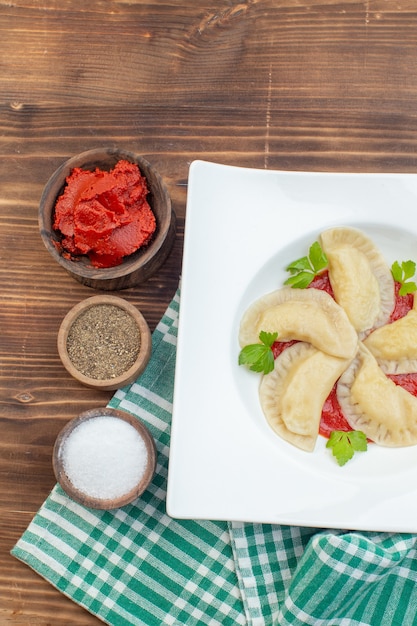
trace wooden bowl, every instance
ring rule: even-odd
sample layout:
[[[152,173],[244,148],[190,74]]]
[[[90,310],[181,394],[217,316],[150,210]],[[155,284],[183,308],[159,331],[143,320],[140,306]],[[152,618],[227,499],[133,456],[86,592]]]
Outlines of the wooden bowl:
[[[117,296],[104,294],[87,298],[73,307],[64,318],[59,329],[57,341],[58,352],[64,366],[71,375],[77,380],[88,387],[103,390],[114,390],[133,382],[143,372],[150,358],[152,346],[152,340],[150,330],[146,321],[138,309],[127,301]],[[108,369],[111,364],[110,357],[102,358],[103,354],[115,355],[115,350],[120,348],[122,356],[123,342],[128,339],[127,334],[131,337],[129,328],[122,332],[119,317],[131,327],[136,326],[139,333],[140,342],[135,360],[126,368],[121,370],[122,364],[118,362],[111,375],[94,371],[100,364]],[[79,366],[78,359],[70,356],[75,347],[69,345],[69,337],[72,337],[71,333],[80,328],[82,316],[88,312],[90,323],[85,328],[81,328],[82,332],[87,333],[82,342],[80,358],[91,367],[91,372]],[[108,332],[114,330],[108,341],[108,347],[98,345],[94,340],[97,335],[102,337],[103,329],[110,307],[115,307],[116,319],[109,322]],[[97,328],[91,328],[91,321],[94,321],[94,313],[100,313],[101,325]],[[109,305],[109,309],[96,309],[104,305]],[[116,342],[116,338],[120,332],[122,338]],[[121,312],[127,313],[130,318],[125,318]],[[88,352],[90,343],[93,348]],[[107,349],[107,353],[98,351]],[[126,354],[119,359],[126,358]]]
[[[54,260],[79,282],[92,288],[104,290],[116,290],[128,288],[145,281],[158,270],[169,254],[175,237],[175,214],[172,209],[169,194],[161,177],[145,159],[138,155],[124,150],[113,148],[101,148],[80,153],[65,162],[52,174],[45,187],[40,201],[39,212],[39,229],[44,244]],[[63,192],[67,178],[75,166],[87,170],[93,170],[97,167],[106,171],[112,169],[121,158],[136,164],[147,180],[149,191],[147,198],[156,219],[156,230],[150,243],[124,259],[121,265],[108,268],[95,268],[87,256],[82,256],[76,261],[62,255],[59,245],[62,238],[58,232],[53,229],[54,210],[57,199]]]
[[[147,488],[154,475],[157,457],[155,442],[147,427],[136,417],[126,412],[110,408],[98,408],[84,412],[69,422],[59,433],[54,446],[52,460],[55,477],[68,496],[78,503],[90,508],[108,510],[122,507],[137,499]]]

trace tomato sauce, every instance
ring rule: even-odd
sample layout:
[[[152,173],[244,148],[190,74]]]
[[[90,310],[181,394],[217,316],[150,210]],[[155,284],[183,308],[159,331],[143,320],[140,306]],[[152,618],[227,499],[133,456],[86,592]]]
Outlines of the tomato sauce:
[[[323,406],[322,412],[322,416],[319,429],[320,434],[327,438],[330,437],[331,432],[335,430],[346,431],[352,430],[343,414],[343,413],[337,398],[337,385],[335,384],[330,393]]]
[[[409,374],[404,374],[388,375],[389,378],[393,380],[396,384],[402,387],[407,391],[413,395],[417,397],[417,373],[407,373]]]
[[[390,322],[395,321],[403,317],[413,308],[414,294],[408,294],[404,296],[399,295],[400,284],[396,282],[395,285],[395,294],[396,296],[394,309],[392,313],[390,318]]]
[[[74,168],[67,178],[63,194],[57,200],[54,214],[53,229],[60,234],[61,240],[57,247],[62,255],[73,260],[78,260],[85,254],[95,268],[104,268],[120,265],[124,258],[149,243],[156,228],[155,217],[147,201],[148,190],[146,178],[142,175],[137,165],[121,159],[111,171],[104,171],[97,168],[93,171]]]
[[[337,385],[335,384],[323,406],[319,431],[322,436],[328,438],[333,430],[349,431],[352,429],[343,414],[342,410],[337,399],[336,389]],[[390,318],[390,323],[405,316],[413,307],[413,294],[409,294],[405,296],[400,296],[398,292],[400,287],[399,283],[395,283],[395,293],[396,295],[395,306]],[[417,396],[417,374],[407,374],[389,375],[389,378],[412,394]],[[316,277],[309,286],[311,288],[317,288],[325,291],[334,298],[327,270]],[[272,347],[275,358],[286,348],[295,343],[297,341],[281,342],[276,341]]]

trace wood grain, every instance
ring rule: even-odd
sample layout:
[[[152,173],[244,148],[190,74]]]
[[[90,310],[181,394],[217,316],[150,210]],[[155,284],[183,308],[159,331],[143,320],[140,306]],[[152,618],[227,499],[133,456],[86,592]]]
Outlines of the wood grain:
[[[39,236],[37,211],[42,189],[52,172],[67,158],[87,149],[117,146],[140,153],[158,169],[168,187],[178,220],[177,238],[167,262],[148,282],[119,294],[141,309],[153,329],[175,292],[180,275],[189,163],[197,159],[250,167],[290,170],[376,172],[415,172],[417,168],[417,66],[414,59],[417,36],[417,8],[414,1],[357,0],[211,0],[162,1],[86,0],[0,0],[0,281],[1,295],[0,318],[0,623],[24,626],[89,626],[100,622],[8,554],[53,486],[52,447],[62,425],[82,411],[106,404],[112,394],[82,387],[68,375],[59,360],[56,345],[58,326],[70,307],[96,292],[76,282],[52,261]]]

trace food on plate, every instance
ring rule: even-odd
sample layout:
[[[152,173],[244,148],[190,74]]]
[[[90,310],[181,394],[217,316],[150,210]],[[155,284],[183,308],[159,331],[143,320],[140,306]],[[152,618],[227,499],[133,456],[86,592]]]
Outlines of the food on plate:
[[[387,325],[380,327],[373,332],[364,340],[364,344],[374,356],[382,370],[387,374],[400,374],[404,373],[417,372],[417,298],[414,297],[413,304],[413,308],[403,317]]]
[[[323,404],[335,383],[347,366],[350,360],[331,356],[315,348],[309,343],[299,342],[284,350],[275,360],[274,371],[262,377],[259,393],[261,405],[266,418],[273,429],[284,439],[304,450],[313,451],[317,439]]]
[[[285,282],[285,286],[259,298],[249,306],[242,316],[239,331],[239,364],[245,364],[262,375],[259,391],[260,405],[271,428],[288,442],[306,451],[313,451],[319,432],[329,438],[327,445],[341,466],[357,452],[366,450],[368,440],[385,447],[417,445],[417,385],[413,376],[417,376],[417,299],[412,294],[417,288],[413,281],[416,265],[413,261],[395,262],[390,269],[372,240],[356,228],[341,227],[327,230],[320,234],[319,241],[310,246],[308,254],[287,266],[290,276]]]
[[[328,260],[328,268],[330,281],[336,301],[342,306],[357,332],[362,336],[372,329],[387,323],[394,307],[395,298],[394,281],[392,274],[382,255],[371,240],[358,229],[344,227],[328,229],[320,234],[319,240],[322,248]]]
[[[379,366],[375,358],[364,345],[360,343],[357,355],[351,364],[341,376],[337,386],[337,396],[345,416],[352,428],[364,432],[366,436],[374,442],[382,446],[395,447],[417,445],[417,398],[395,383],[385,375]]]
[[[261,372],[267,374],[274,369],[274,355],[272,347],[277,339],[279,333],[268,333],[262,330],[259,334],[259,343],[249,344],[243,347],[239,354],[238,364],[241,365],[246,364],[252,371]]]
[[[417,283],[409,279],[414,277],[416,269],[416,263],[411,260],[404,261],[400,264],[397,260],[393,263],[391,269],[393,277],[399,287],[398,294],[400,296],[405,296],[409,294],[413,294],[417,289]]]
[[[328,261],[318,241],[316,241],[310,246],[308,255],[304,256],[289,264],[285,269],[291,274],[283,284],[303,289],[309,286],[315,278],[321,274],[327,267]]]
[[[365,434],[361,431],[349,431],[333,430],[325,446],[333,451],[332,452],[338,463],[341,466],[353,458],[355,452],[365,452],[368,448],[368,443]]]
[[[343,358],[353,358],[357,348],[358,338],[356,333],[343,309],[326,292],[316,289],[303,289],[284,287],[261,298],[251,305],[243,317],[240,328],[239,340],[242,347],[257,342],[260,331],[271,332],[277,332],[279,341],[285,341],[296,340],[309,342],[317,348],[330,355]]]

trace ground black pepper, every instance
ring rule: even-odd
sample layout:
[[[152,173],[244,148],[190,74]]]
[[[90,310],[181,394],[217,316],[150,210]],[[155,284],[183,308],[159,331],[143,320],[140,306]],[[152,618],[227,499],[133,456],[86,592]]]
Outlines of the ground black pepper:
[[[140,348],[140,331],[135,321],[127,311],[113,304],[100,304],[89,307],[74,321],[69,331],[67,339],[67,350],[69,358],[76,369],[84,375],[97,380],[106,380],[114,378],[126,372],[136,361]]]

